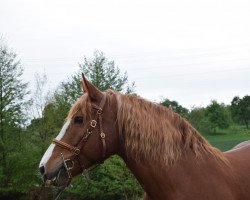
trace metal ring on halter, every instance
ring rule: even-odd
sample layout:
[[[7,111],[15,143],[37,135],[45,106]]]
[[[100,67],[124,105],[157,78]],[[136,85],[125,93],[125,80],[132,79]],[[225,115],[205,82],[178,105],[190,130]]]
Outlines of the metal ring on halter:
[[[97,121],[95,120],[91,120],[90,124],[91,126],[91,127],[95,128],[97,124]]]
[[[72,175],[70,171],[71,170],[72,170],[74,166],[74,161],[70,160],[71,159],[66,159],[66,161],[63,155],[63,153],[61,153],[61,157],[63,162],[64,167],[68,175],[68,182],[71,180],[72,176]],[[72,164],[72,166],[68,166],[67,162],[70,161]],[[61,170],[60,172],[59,170],[58,177],[59,178]]]
[[[80,149],[78,147],[73,147],[71,150],[75,155],[79,155],[80,153]]]
[[[106,135],[104,134],[106,133],[101,132],[100,135],[101,138],[104,139]]]
[[[74,168],[74,161],[70,159],[66,159],[65,162],[67,166],[67,169],[70,170]],[[69,166],[67,163],[69,160],[72,164],[72,166]]]
[[[97,114],[100,115],[102,114],[103,110],[101,108],[97,110]]]

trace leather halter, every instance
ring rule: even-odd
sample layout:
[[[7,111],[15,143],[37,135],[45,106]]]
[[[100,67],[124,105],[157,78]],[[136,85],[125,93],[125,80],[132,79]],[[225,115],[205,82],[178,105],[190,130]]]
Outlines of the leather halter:
[[[71,168],[69,170],[67,166],[67,161],[71,161],[73,164],[73,160],[76,156],[84,174],[87,170],[84,165],[81,161],[79,155],[84,146],[92,132],[96,127],[99,122],[100,136],[102,143],[102,163],[106,156],[106,143],[105,139],[106,135],[103,131],[102,118],[103,109],[106,101],[106,94],[104,93],[101,101],[99,105],[99,106],[94,105],[96,104],[92,104],[92,108],[96,110],[96,114],[95,118],[91,120],[89,124],[89,128],[86,127],[84,130],[84,135],[76,146],[73,146],[62,141],[55,139],[53,139],[53,143],[60,147],[69,151],[73,153],[66,161],[63,156],[62,154],[62,156],[63,162],[65,167],[68,174],[69,182],[72,177],[70,172]]]

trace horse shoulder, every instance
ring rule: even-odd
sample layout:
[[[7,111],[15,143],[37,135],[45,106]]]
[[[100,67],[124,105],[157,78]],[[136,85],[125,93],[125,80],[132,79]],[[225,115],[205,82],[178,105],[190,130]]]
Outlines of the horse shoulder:
[[[237,145],[230,150],[229,150],[225,152],[226,158],[227,156],[229,160],[232,159],[232,160],[236,159],[238,163],[240,161],[241,161],[246,164],[250,163],[250,140],[246,141],[245,141]]]
[[[250,187],[249,188],[250,180],[250,175],[249,177],[250,171],[250,140],[241,143],[237,145],[233,148],[225,153],[225,155],[228,159],[230,163],[231,169],[231,173],[230,173],[234,183],[234,191],[236,191],[239,198],[237,199],[249,199]]]

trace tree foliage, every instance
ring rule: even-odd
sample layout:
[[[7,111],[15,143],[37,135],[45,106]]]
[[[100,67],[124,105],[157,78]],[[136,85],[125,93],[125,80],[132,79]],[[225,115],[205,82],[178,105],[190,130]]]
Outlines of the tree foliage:
[[[186,117],[188,116],[188,109],[183,107],[184,106],[181,106],[178,102],[173,100],[173,101],[170,100],[166,98],[160,102],[161,105],[171,108],[174,112],[179,113],[181,116]]]
[[[229,108],[223,104],[219,104],[217,101],[213,100],[207,107],[196,107],[191,110],[188,116],[188,119],[193,126],[198,130],[203,133],[216,133],[218,129],[226,129],[232,124],[231,115]]]
[[[217,101],[213,100],[210,105],[206,108],[206,114],[210,123],[210,127],[214,133],[216,132],[216,128],[228,128],[230,124],[230,116],[226,109],[224,104],[219,104]]]
[[[80,177],[76,180],[69,192],[73,194],[79,194],[82,199],[90,200],[105,199],[113,200],[120,199],[130,199],[137,198],[142,195],[142,190],[137,181],[131,173],[126,167],[123,161],[117,156],[114,156],[110,159],[106,160],[104,164],[102,165],[96,170],[91,174],[91,182],[87,183],[85,179]]]
[[[122,91],[128,93],[134,92],[134,81],[132,84],[128,84],[128,77],[126,72],[124,73],[121,72],[118,66],[115,65],[114,61],[110,61],[105,57],[104,53],[99,51],[95,51],[93,57],[91,58],[84,57],[83,62],[79,64],[79,71],[75,74],[71,76],[68,80],[64,82],[60,85],[56,94],[56,98],[63,103],[71,105],[75,100],[83,94],[80,81],[82,78],[82,73],[84,73],[93,84],[102,91],[109,89],[113,89],[117,91]]]
[[[202,107],[195,107],[193,108],[192,108],[188,116],[188,119],[189,121],[196,129],[202,133],[209,133],[210,131],[210,122],[206,114],[206,108]]]
[[[132,86],[126,85],[128,81],[128,77],[126,72],[122,75],[120,69],[115,65],[114,61],[109,61],[105,56],[103,52],[95,51],[94,54],[93,58],[90,58],[84,57],[84,61],[80,66],[80,71],[87,75],[87,76],[91,82],[101,90],[112,89],[116,90],[117,91],[122,91],[129,92],[133,91],[133,84]]]
[[[242,123],[248,128],[249,128],[250,118],[250,96],[247,95],[242,98],[242,99],[237,96],[233,98],[233,99],[231,103],[231,109],[233,117],[233,119],[237,122]]]
[[[27,84],[22,81],[21,77],[23,73],[23,69],[20,63],[17,58],[17,55],[12,51],[2,42],[0,44],[0,153],[0,189],[3,190],[10,186],[18,185],[21,178],[17,176],[21,173],[15,168],[17,163],[25,165],[25,163],[21,162],[19,158],[25,150],[25,145],[23,139],[23,128],[27,119],[27,114],[25,111],[27,106],[29,102],[27,99],[28,90],[27,92]]]

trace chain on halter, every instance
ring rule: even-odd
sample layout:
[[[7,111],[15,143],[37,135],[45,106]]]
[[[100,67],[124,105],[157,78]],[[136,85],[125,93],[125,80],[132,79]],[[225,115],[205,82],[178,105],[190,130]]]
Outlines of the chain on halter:
[[[88,172],[90,169],[85,168],[84,164],[81,160],[79,156],[80,153],[92,132],[96,127],[99,122],[100,136],[102,143],[102,160],[104,160],[106,156],[106,142],[105,140],[106,136],[104,132],[103,131],[102,118],[103,108],[105,104],[106,100],[106,94],[104,94],[99,106],[92,104],[92,109],[93,107],[96,111],[97,110],[95,119],[92,119],[89,124],[90,127],[84,129],[84,135],[79,142],[77,146],[73,146],[66,143],[62,141],[55,139],[53,139],[53,143],[58,146],[71,152],[73,154],[67,159],[66,160],[61,152],[61,157],[63,161],[63,165],[68,175],[68,178],[67,185],[69,184],[72,178],[71,171],[74,166],[74,162],[73,160],[76,156],[82,169],[82,173],[87,179],[88,181]],[[71,166],[69,168],[69,162],[71,162]],[[91,168],[92,170],[95,166]]]

